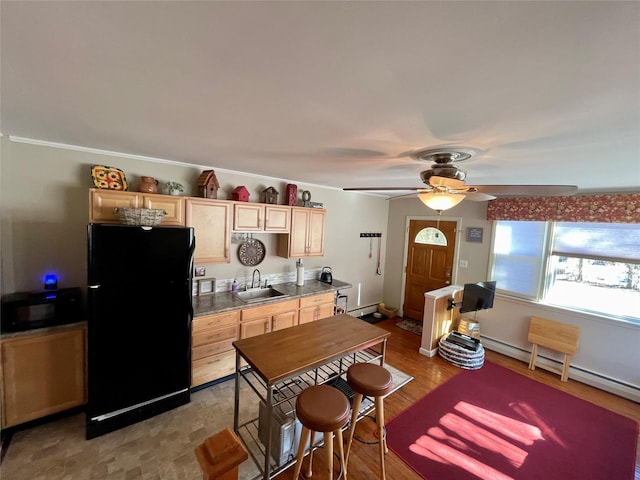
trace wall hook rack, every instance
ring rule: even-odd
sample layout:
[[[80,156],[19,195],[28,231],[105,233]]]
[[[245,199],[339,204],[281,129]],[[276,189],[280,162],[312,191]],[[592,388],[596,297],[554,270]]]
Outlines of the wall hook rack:
[[[382,235],[382,233],[360,233],[360,238],[381,237]]]

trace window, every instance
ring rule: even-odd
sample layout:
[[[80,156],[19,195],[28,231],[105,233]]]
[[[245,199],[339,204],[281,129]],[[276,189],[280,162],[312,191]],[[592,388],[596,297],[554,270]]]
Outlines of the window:
[[[493,271],[490,279],[497,281],[498,288],[506,293],[531,299],[535,299],[540,288],[543,271],[542,265],[544,260],[543,255],[545,245],[547,225],[543,222],[530,222],[500,221],[496,223],[493,250]]]
[[[447,242],[446,235],[441,231],[435,228],[431,227],[427,227],[422,229],[417,233],[413,243],[447,246]]]
[[[494,234],[491,278],[497,281],[498,289],[503,293],[559,306],[630,320],[640,320],[640,225],[634,224],[497,221]]]

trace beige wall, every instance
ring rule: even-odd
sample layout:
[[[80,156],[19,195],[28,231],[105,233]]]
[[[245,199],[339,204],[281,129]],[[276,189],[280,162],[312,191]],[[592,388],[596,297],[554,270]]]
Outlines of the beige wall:
[[[88,191],[91,186],[90,166],[98,163],[124,169],[131,190],[137,190],[140,175],[153,176],[163,183],[168,180],[179,181],[189,188],[185,194],[194,194],[195,181],[204,168],[164,163],[13,142],[3,136],[0,180],[2,293],[41,288],[43,275],[48,272],[58,273],[60,287],[86,285],[86,227],[88,220]],[[352,283],[355,288],[343,292],[349,294],[349,310],[358,309],[356,293],[360,292],[360,307],[382,302],[382,277],[375,274],[375,257],[368,259],[368,242],[358,237],[360,232],[382,232],[385,239],[389,203],[381,197],[361,195],[295,182],[299,191],[306,189],[312,193],[312,201],[323,202],[327,211],[325,257],[304,260],[307,271],[332,266],[335,278]],[[270,185],[280,190],[279,203],[283,203],[287,181],[224,171],[215,171],[221,186],[218,197],[227,199],[235,186],[245,185],[251,194],[250,201],[262,201],[261,191]],[[295,271],[295,261],[275,256],[277,237],[273,234],[255,234],[266,244],[267,256],[258,267],[264,276]],[[253,269],[243,266],[235,255],[238,245],[232,245],[234,253],[229,265],[207,265],[207,275],[223,279],[250,276]]]
[[[192,186],[203,168],[162,163],[12,142],[4,136],[0,145],[0,231],[2,293],[41,288],[43,275],[50,271],[58,273],[61,286],[86,286],[86,226],[88,219],[88,190],[91,186],[90,167],[94,164],[104,164],[124,169],[133,190],[137,188],[140,175],[150,175],[162,181],[173,180]],[[305,260],[305,267],[310,270],[332,265],[335,278],[352,283],[354,288],[343,291],[349,295],[349,310],[356,314],[364,308],[382,301],[391,306],[402,307],[407,220],[411,218],[437,218],[418,199],[410,198],[388,201],[380,197],[297,183],[300,190],[311,190],[313,201],[323,202],[327,210],[325,257]],[[494,308],[478,315],[486,347],[525,360],[530,348],[526,339],[529,316],[538,315],[576,324],[582,329],[580,350],[573,363],[582,370],[571,372],[583,381],[640,401],[640,349],[640,327],[616,321],[498,296]],[[467,269],[457,266],[452,282],[459,285],[486,279],[491,236],[491,222],[486,221],[486,203],[465,201],[443,214],[442,220],[455,220],[460,222],[456,265],[461,260],[468,260]],[[250,190],[252,202],[260,199],[260,192],[268,186],[278,187],[282,204],[287,181],[216,170],[221,185],[220,198],[226,198],[235,186],[244,185]],[[267,258],[258,266],[265,276],[295,271],[294,261],[274,256],[277,235],[257,234],[267,247]],[[207,275],[219,278],[250,277],[252,269],[241,265],[234,253],[230,264],[207,266]],[[361,232],[382,232],[382,275],[376,275],[376,244],[374,239],[373,258],[369,259],[369,239],[358,237]],[[466,242],[466,227],[484,227],[483,243]]]
[[[640,401],[640,351],[640,325],[627,323],[606,318],[497,295],[493,309],[476,313],[485,347],[528,362],[531,346],[527,340],[530,316],[540,316],[576,325],[581,328],[580,347],[572,362],[570,377],[636,401]],[[492,223],[486,220],[486,202],[465,201],[450,210],[443,212],[442,220],[459,221],[460,228],[457,241],[458,247],[453,283],[458,286],[487,279],[491,243]],[[389,234],[383,295],[386,303],[402,308],[404,277],[404,265],[406,261],[406,230],[408,219],[418,218],[435,219],[417,198],[407,198],[390,201],[388,230]],[[483,243],[476,243],[466,241],[466,227],[483,227]],[[542,349],[542,355],[557,361],[560,357],[553,352]],[[459,268],[460,259],[468,261],[468,268]]]
[[[454,285],[487,280],[488,263],[491,239],[491,229],[492,223],[486,220],[487,202],[474,202],[465,200],[453,208],[442,213],[441,220],[459,222],[460,229],[457,236],[457,252],[452,281]],[[427,208],[419,199],[410,197],[390,201],[388,230],[389,234],[389,246],[385,266],[384,299],[390,305],[402,309],[403,297],[403,291],[397,287],[404,284],[404,268],[406,263],[407,235],[408,220],[414,219],[437,220],[435,212]],[[483,243],[466,242],[466,227],[483,227]],[[465,268],[459,268],[460,260],[466,260],[469,265]]]

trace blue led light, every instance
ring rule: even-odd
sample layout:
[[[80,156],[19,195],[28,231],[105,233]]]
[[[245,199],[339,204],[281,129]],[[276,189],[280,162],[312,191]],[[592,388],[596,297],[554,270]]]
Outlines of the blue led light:
[[[44,280],[44,288],[48,290],[51,289],[56,289],[57,287],[57,276],[54,274],[46,274]]]

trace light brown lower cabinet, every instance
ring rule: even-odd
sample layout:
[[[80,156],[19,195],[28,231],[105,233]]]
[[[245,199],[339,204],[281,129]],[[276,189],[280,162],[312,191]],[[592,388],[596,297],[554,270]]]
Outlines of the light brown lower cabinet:
[[[69,409],[86,403],[85,359],[86,343],[86,330],[83,326],[52,333],[38,334],[15,338],[3,339],[1,343],[3,400],[2,427],[9,427]]]
[[[290,300],[266,305],[243,309],[240,325],[240,338],[246,338],[297,325],[298,323],[298,300]]]
[[[302,324],[328,317],[333,316],[334,312],[334,293],[327,293],[300,298],[299,324]]]
[[[217,314],[195,317],[192,323],[192,375],[191,386],[195,387],[231,374],[235,372],[235,350],[232,344],[238,337],[238,328],[240,317],[240,310],[234,310]]]
[[[243,309],[195,317],[192,324],[192,388],[235,373],[235,350],[232,344],[236,339],[251,337],[331,316],[333,315],[334,293],[325,293],[296,299],[286,300]]]

